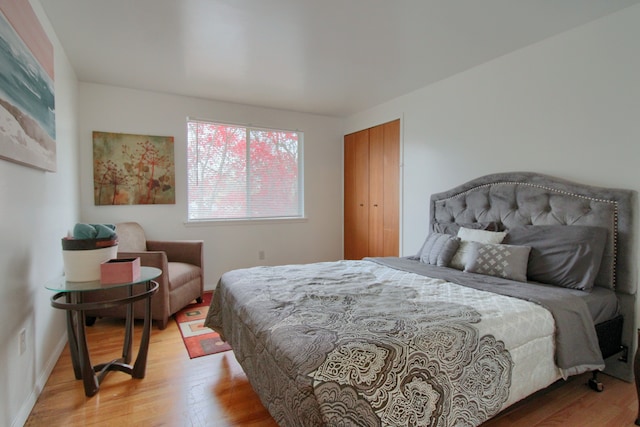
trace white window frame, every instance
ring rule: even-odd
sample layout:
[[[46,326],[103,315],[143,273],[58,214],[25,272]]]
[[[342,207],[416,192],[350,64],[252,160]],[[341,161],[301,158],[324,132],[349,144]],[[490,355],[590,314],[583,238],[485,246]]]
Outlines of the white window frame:
[[[293,221],[305,219],[304,186],[304,132],[297,130],[274,128],[233,123],[204,119],[187,117],[187,151],[190,147],[189,132],[189,125],[193,122],[204,123],[219,126],[226,126],[238,128],[244,128],[247,144],[245,157],[247,164],[245,195],[250,198],[249,192],[250,174],[250,135],[252,131],[283,132],[292,132],[297,134],[297,165],[298,173],[297,177],[298,193],[298,210],[296,215],[265,216],[228,217],[210,218],[193,218],[190,211],[191,191],[191,183],[189,179],[190,166],[189,154],[187,153],[187,214],[187,224],[241,222],[264,221]]]

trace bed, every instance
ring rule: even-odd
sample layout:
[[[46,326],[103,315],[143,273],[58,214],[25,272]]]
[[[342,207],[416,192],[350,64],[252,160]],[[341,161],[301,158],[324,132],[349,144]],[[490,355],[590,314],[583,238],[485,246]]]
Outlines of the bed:
[[[603,371],[630,382],[633,377],[629,349],[634,349],[636,278],[634,232],[635,192],[582,185],[534,173],[516,172],[488,175],[430,197],[429,234],[415,255],[395,258],[367,258],[363,260],[240,269],[223,274],[217,286],[205,324],[215,330],[229,343],[261,401],[280,426],[363,425],[477,426],[523,398],[563,378],[590,371]]]

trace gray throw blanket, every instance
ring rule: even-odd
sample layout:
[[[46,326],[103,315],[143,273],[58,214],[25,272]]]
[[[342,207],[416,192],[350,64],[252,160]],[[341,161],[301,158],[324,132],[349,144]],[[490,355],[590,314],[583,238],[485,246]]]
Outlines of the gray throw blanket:
[[[605,367],[592,318],[584,301],[578,297],[573,295],[564,288],[548,285],[518,282],[495,277],[459,271],[451,268],[439,267],[415,261],[409,258],[385,257],[387,258],[366,258],[369,260],[389,267],[451,282],[478,289],[518,298],[539,304],[551,312],[556,324],[556,363],[565,379],[570,376],[593,370],[601,370]]]

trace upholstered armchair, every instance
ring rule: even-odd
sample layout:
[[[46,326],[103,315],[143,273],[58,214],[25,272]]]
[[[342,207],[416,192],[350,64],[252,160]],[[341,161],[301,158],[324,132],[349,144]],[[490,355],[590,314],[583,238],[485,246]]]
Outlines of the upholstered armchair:
[[[118,259],[140,257],[142,266],[156,267],[162,270],[162,274],[156,280],[159,285],[159,290],[152,298],[152,318],[161,330],[167,326],[168,318],[194,300],[201,302],[202,298],[204,282],[203,255],[203,241],[197,240],[181,240],[169,241],[147,240],[143,229],[138,223],[132,222],[116,223],[116,231],[118,238]],[[106,309],[86,311],[88,325],[92,324],[96,317],[115,317],[124,318],[126,314],[126,307],[121,306]],[[125,289],[114,288],[84,294],[84,302],[116,298],[125,295]],[[144,318],[143,300],[134,304],[134,318]]]

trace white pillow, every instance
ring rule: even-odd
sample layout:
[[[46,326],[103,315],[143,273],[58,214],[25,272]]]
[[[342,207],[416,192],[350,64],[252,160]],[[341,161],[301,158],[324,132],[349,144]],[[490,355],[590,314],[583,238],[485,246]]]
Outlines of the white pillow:
[[[461,240],[466,241],[472,241],[480,243],[489,244],[498,244],[502,242],[506,236],[507,232],[497,232],[478,229],[473,229],[461,227],[458,232],[457,235]]]
[[[461,240],[459,247],[452,259],[449,266],[459,270],[464,270],[468,260],[468,256],[470,249],[468,242],[476,242],[486,244],[498,244],[502,242],[507,234],[507,232],[496,232],[476,229],[472,229],[461,227],[458,232],[457,235]]]

